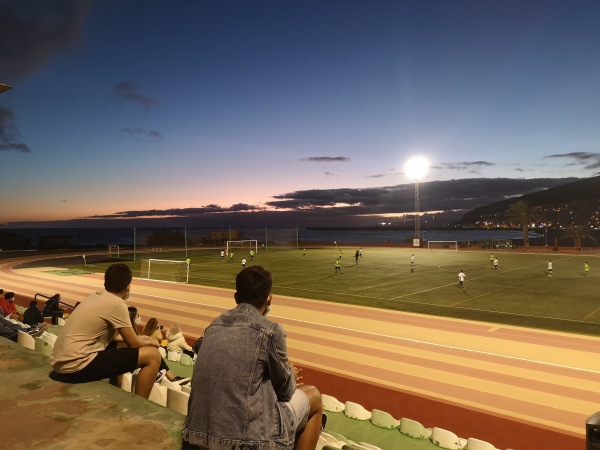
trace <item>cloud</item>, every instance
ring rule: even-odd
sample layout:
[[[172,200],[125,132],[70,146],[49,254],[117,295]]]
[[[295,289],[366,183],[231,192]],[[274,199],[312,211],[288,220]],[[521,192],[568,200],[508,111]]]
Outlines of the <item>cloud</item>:
[[[336,177],[339,178],[339,175],[328,171],[327,171],[323,174],[325,174],[326,178]]]
[[[569,163],[566,163],[566,165],[583,165],[585,169],[591,170],[600,168],[600,153],[582,152],[569,152],[571,153],[557,154],[549,155],[544,157],[544,159],[556,158],[568,159],[573,160]]]
[[[25,153],[30,153],[31,149],[25,144],[20,141],[21,136],[14,122],[14,114],[11,108],[0,106],[0,151],[15,151]]]
[[[138,87],[136,83],[131,81],[124,81],[115,86],[114,90],[115,89],[114,93],[115,97],[131,101],[135,103],[139,103],[145,111],[147,111],[158,102],[156,100],[143,94],[139,92]]]
[[[471,173],[480,173],[476,170],[485,167],[495,166],[495,163],[484,161],[476,161],[468,162],[464,162],[448,163],[442,163],[438,165],[431,167],[436,169],[459,170],[467,170]]]
[[[370,178],[382,178],[386,176],[383,174],[376,174],[374,175],[368,175],[365,177]]]
[[[251,212],[261,211],[263,208],[253,205],[239,203],[227,207],[211,204],[202,207],[184,208],[169,209],[163,210],[158,209],[148,210],[141,210],[123,211],[105,215],[96,215],[87,217],[91,219],[122,219],[145,218],[161,218],[166,217],[175,218],[188,218],[200,216],[224,213]]]
[[[82,30],[85,19],[92,7],[92,0],[29,0],[25,1],[0,1],[0,74],[5,82],[13,83],[33,73],[46,64],[62,49],[73,47],[82,40]]]
[[[324,190],[308,190],[296,191],[275,196],[267,204],[270,208],[319,212],[323,214],[349,215],[370,214],[400,214],[414,212],[414,183],[402,185],[361,189],[347,188]],[[469,210],[511,197],[534,192],[567,183],[574,179],[505,179],[472,178],[470,179],[425,182],[420,184],[420,205],[421,211]]]
[[[310,157],[301,159],[301,161],[323,163],[334,162],[350,162],[351,160],[350,158],[341,156],[335,157],[322,156],[320,157]]]
[[[164,136],[160,132],[153,130],[146,129],[141,127],[130,127],[128,128],[124,128],[120,129],[120,131],[130,136],[135,137],[135,136],[150,137],[150,138],[162,141]]]

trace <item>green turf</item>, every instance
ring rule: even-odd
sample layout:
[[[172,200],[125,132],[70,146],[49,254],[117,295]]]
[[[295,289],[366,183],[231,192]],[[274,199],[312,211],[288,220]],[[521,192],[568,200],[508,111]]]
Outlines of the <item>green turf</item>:
[[[493,270],[488,253],[479,251],[434,250],[402,248],[366,248],[362,259],[356,264],[354,258],[355,248],[341,248],[343,254],[341,273],[335,274],[335,261],[340,249],[332,248],[307,249],[306,258],[302,257],[302,250],[272,250],[258,253],[252,262],[246,253],[236,252],[234,262],[221,261],[218,249],[187,251],[191,260],[190,283],[234,289],[235,275],[241,270],[241,258],[245,255],[249,265],[260,264],[273,273],[275,294],[390,309],[581,333],[600,335],[600,260],[597,255],[547,253],[543,254],[519,253],[513,249],[496,252],[500,265],[499,273]],[[137,255],[137,262],[129,262],[135,275],[139,275],[141,257],[158,257],[162,259],[186,259],[182,254],[163,252],[159,254]],[[101,264],[71,267],[74,269],[104,271],[110,262]],[[459,289],[457,273],[461,268],[466,274],[465,289]],[[554,277],[546,277],[546,265],[549,258],[554,262]],[[416,256],[416,269],[411,272],[410,257],[413,252]],[[589,276],[583,275],[584,260],[591,264]]]

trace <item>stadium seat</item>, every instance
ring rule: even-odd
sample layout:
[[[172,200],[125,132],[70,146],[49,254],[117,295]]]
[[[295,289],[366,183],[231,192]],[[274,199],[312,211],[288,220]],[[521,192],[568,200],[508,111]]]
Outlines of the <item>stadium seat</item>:
[[[438,427],[434,427],[432,431],[431,440],[433,444],[439,447],[449,450],[462,450],[466,448],[467,440],[459,438],[456,434],[452,432]]]
[[[53,349],[53,345],[50,344],[39,337],[35,339],[35,351],[47,357],[50,357],[52,353]]]
[[[322,450],[341,450],[341,447],[339,447],[332,445],[328,444],[324,446],[323,445]]]
[[[57,325],[63,327],[64,327],[64,326],[66,322],[64,318],[60,317],[58,317],[57,320]]]
[[[169,351],[167,354],[168,360],[170,361],[179,362],[181,358],[182,352]]]
[[[471,450],[497,450],[495,446],[488,442],[473,438],[468,438],[467,440],[467,444],[466,449]]]
[[[376,409],[371,410],[371,423],[376,426],[382,428],[391,429],[395,429],[400,425],[400,421],[396,419],[390,414],[384,411]]]
[[[414,420],[406,418],[400,418],[400,425],[399,429],[402,434],[412,438],[419,439],[429,439],[432,434],[432,428],[426,428],[420,423]]]
[[[17,343],[22,346],[31,350],[35,350],[36,346],[35,342],[35,338],[23,331],[19,330],[18,331]]]
[[[167,398],[168,388],[164,386],[154,383],[152,390],[148,399],[162,406],[167,406]]]
[[[181,391],[184,390],[181,388],[185,385],[183,384],[189,382],[190,378],[184,378],[180,380],[176,381],[170,381],[166,376],[161,380],[160,384],[170,389]]]
[[[193,366],[194,364],[194,360],[188,355],[184,353],[182,355],[181,353],[180,359],[179,361],[181,365],[186,366]]]
[[[188,394],[191,393],[191,383],[187,383],[189,384],[182,385],[181,388],[182,391],[188,393]]]
[[[120,386],[122,390],[124,390],[128,392],[133,392],[134,388],[134,377],[133,373],[129,372],[122,375],[121,386]]]
[[[167,400],[166,407],[179,413],[187,416],[188,410],[189,394],[176,389],[169,388],[167,391]]]
[[[345,410],[345,405],[334,397],[322,393],[321,397],[322,399],[323,409],[327,411],[334,412],[341,412]]]
[[[347,401],[345,404],[345,410],[344,412],[347,417],[359,420],[371,420],[371,412],[367,410],[361,405],[355,402]]]
[[[54,346],[57,338],[58,336],[55,334],[44,331],[40,337],[40,338],[46,342],[50,345]]]
[[[165,349],[163,347],[159,347],[158,349],[160,354],[161,354],[162,359],[167,358],[167,354]]]
[[[322,432],[319,438],[319,442],[323,442],[323,448],[329,446],[336,449],[341,449],[345,442],[341,441],[339,441],[333,436],[328,432]]]

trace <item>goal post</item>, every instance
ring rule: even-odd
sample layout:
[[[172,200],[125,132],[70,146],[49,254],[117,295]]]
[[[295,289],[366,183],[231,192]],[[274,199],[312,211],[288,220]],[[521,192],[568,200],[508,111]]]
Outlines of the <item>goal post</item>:
[[[447,249],[458,250],[458,241],[427,241],[427,246],[428,250],[437,249]]]
[[[153,259],[142,259],[140,278],[151,280],[180,283],[187,283],[189,280],[189,264],[185,261]]]
[[[232,251],[234,252],[238,251],[240,252],[254,250],[255,253],[258,253],[258,240],[238,240],[234,241],[226,241],[226,248],[229,255]]]
[[[107,257],[110,258],[117,257],[115,258],[120,258],[120,249],[119,245],[115,245],[111,244],[112,245],[107,245]]]

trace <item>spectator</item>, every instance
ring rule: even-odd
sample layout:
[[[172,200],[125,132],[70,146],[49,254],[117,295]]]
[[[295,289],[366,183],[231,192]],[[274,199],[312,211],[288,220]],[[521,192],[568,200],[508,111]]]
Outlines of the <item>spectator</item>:
[[[50,376],[55,380],[70,383],[81,383],[114,377],[139,368],[135,391],[140,396],[148,398],[158,375],[161,359],[156,341],[146,336],[138,336],[133,329],[125,301],[129,298],[132,273],[128,266],[121,264],[112,264],[105,272],[104,290],[95,293],[87,297],[73,312],[66,324],[63,331],[57,338],[50,361],[53,371]],[[127,348],[107,348],[117,332],[122,336]]]
[[[158,320],[155,318],[150,318],[143,329],[142,334],[148,336],[155,338],[159,343],[159,345],[162,345],[163,337],[161,330],[158,324]]]
[[[24,323],[33,327],[36,327],[43,331],[47,331],[47,325],[44,321],[44,318],[41,312],[38,308],[37,301],[33,299],[30,303],[30,308],[26,309],[23,315],[24,316],[23,323]]]
[[[164,374],[168,380],[173,382],[183,380],[183,377],[177,376],[171,371],[167,364],[161,356],[161,362],[159,370],[159,375]],[[129,305],[128,309],[130,320],[135,333],[138,335],[137,327],[141,322],[141,318],[136,307],[130,306]],[[112,341],[116,343],[117,347],[124,347],[125,345],[122,339],[119,339],[119,336],[115,336],[114,340]],[[120,382],[117,384],[120,385]]]
[[[193,349],[186,341],[180,328],[179,324],[173,324],[169,330],[167,334],[167,349],[169,352],[184,353],[192,358],[196,357],[195,356]]]
[[[51,317],[53,326],[58,324],[58,317],[63,318],[64,311],[60,305],[60,295],[61,294],[57,293],[49,299],[46,302],[44,306],[43,315],[46,317]]]
[[[239,448],[297,450],[315,449],[322,426],[323,418],[320,392],[313,386],[301,385],[298,368],[288,362],[285,334],[279,323],[269,321],[264,317],[270,310],[272,281],[271,274],[260,266],[252,266],[241,271],[236,278],[235,309],[223,313],[213,321],[206,331],[194,369],[188,412],[183,429],[183,450],[204,448]]]
[[[34,337],[40,336],[44,332],[36,327],[26,328],[19,324],[16,324],[0,316],[0,336],[16,342],[18,341],[18,331],[22,331],[27,333]]]
[[[3,316],[15,320],[23,322],[23,316],[18,312],[14,303],[14,292],[8,292],[4,294],[4,298],[0,302],[0,307],[3,312]]]

